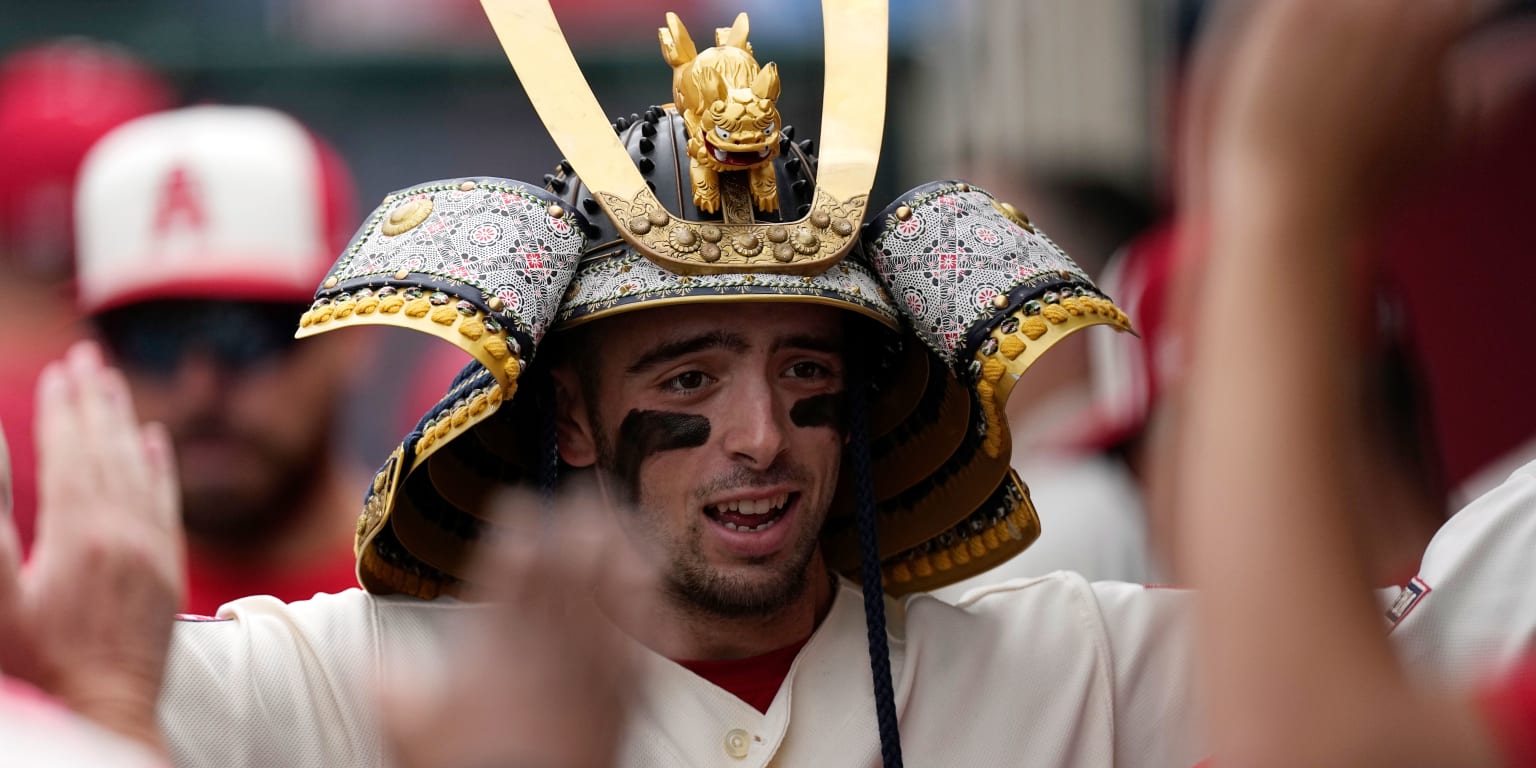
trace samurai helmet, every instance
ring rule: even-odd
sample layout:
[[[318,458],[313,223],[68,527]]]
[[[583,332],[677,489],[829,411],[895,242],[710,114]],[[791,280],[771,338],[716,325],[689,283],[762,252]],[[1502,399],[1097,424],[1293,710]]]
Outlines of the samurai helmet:
[[[868,477],[844,471],[822,538],[829,565],[858,579],[861,547],[854,513],[862,480],[872,501],[881,582],[889,595],[937,588],[987,570],[1026,548],[1041,531],[1027,488],[1013,470],[1005,404],[1019,376],[1056,341],[1093,324],[1129,331],[1127,318],[1058,246],[1016,208],[963,181],[939,181],[916,187],[874,212],[868,202],[883,130],[886,53],[884,2],[826,2],[826,75],[821,145],[796,140],[775,106],[781,87],[775,65],[756,63],[745,13],[716,33],[715,46],[701,51],[673,13],[659,31],[663,58],[672,69],[671,101],[610,121],[604,118],[546,4],[532,0],[484,0],[489,16],[529,96],[565,157],[540,186],[491,177],[449,178],[403,189],[384,198],[324,279],[297,335],[303,337],[350,325],[381,324],[410,327],[457,345],[474,359],[375,475],[356,528],[360,583],[370,591],[432,597],[461,590],[468,552],[491,523],[480,515],[486,496],[501,486],[550,484],[556,465],[539,350],[574,337],[567,329],[618,315],[689,303],[765,302],[835,306],[867,322],[853,324],[880,353],[866,380]]]

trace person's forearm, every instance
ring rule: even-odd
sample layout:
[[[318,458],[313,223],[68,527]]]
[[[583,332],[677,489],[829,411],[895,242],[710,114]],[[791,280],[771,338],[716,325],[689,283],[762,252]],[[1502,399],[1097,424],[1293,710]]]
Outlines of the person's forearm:
[[[1205,600],[1201,635],[1207,643],[1210,704],[1214,719],[1232,721],[1217,729],[1269,751],[1272,713],[1311,713],[1321,728],[1354,711],[1355,703],[1325,686],[1296,684],[1342,672],[1366,681],[1391,677],[1393,661],[1380,627],[1347,503],[1348,464],[1362,449],[1352,405],[1359,373],[1352,347],[1354,315],[1346,275],[1352,232],[1332,211],[1307,207],[1305,191],[1252,177],[1223,185],[1226,194],[1211,219],[1209,258],[1187,392],[1188,426],[1181,458],[1186,569]]]
[[[1372,593],[1349,495],[1349,464],[1367,451],[1356,414],[1360,376],[1354,296],[1348,279],[1356,226],[1346,211],[1313,205],[1307,190],[1290,187],[1283,177],[1252,175],[1231,178],[1211,223],[1209,260],[1186,400],[1188,417],[1180,464],[1188,572],[1205,602],[1200,629],[1208,662],[1204,667],[1217,755],[1278,764],[1398,764],[1432,758],[1413,736],[1393,733],[1394,714],[1408,710],[1468,721],[1450,700],[1420,698],[1395,664]]]

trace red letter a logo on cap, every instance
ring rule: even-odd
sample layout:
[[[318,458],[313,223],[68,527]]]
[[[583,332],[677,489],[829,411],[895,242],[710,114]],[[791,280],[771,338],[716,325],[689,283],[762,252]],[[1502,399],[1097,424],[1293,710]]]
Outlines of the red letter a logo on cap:
[[[200,232],[204,228],[205,220],[203,208],[185,168],[178,166],[170,173],[162,189],[155,217],[153,233],[156,238],[164,238],[169,232],[173,225],[177,223]]]

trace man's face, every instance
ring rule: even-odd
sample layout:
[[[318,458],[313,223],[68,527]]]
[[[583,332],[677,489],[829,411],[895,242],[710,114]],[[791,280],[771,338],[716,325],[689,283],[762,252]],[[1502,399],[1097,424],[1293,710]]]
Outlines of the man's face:
[[[110,312],[97,322],[110,349],[127,376],[139,417],[166,424],[176,449],[187,531],[201,541],[235,548],[259,546],[283,529],[299,509],[299,500],[316,485],[326,463],[333,406],[344,374],[339,361],[348,357],[326,338],[296,344],[291,338],[298,310],[284,305],[176,301],[138,305]]]
[[[765,615],[784,607],[807,590],[809,568],[821,566],[818,537],[834,492],[843,444],[844,337],[841,312],[831,308],[770,304],[657,308],[597,323],[588,331],[582,361],[557,371],[561,389],[561,453],[568,464],[599,467],[608,492],[633,501],[631,533],[662,558],[664,583],[684,604],[719,616]]]

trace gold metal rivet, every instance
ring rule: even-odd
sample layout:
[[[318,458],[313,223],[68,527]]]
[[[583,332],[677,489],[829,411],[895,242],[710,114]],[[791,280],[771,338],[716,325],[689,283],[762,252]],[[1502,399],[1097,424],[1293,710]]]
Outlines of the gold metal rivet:
[[[714,243],[706,243],[700,247],[699,255],[706,261],[711,262],[715,262],[720,258],[721,254],[719,246]]]
[[[670,216],[666,211],[658,209],[654,209],[647,212],[646,217],[650,224],[657,226],[664,226],[669,222]]]
[[[406,279],[410,275],[409,270],[405,269],[400,269],[394,274],[394,278],[398,280],[402,280]]]
[[[896,207],[895,216],[900,220],[906,220],[910,218],[912,214],[911,208],[905,205]]]
[[[994,307],[998,309],[1002,309],[1006,308],[1008,304],[1008,298],[1004,295],[1001,294],[994,296],[991,302]]]
[[[651,230],[651,223],[646,217],[635,217],[628,222],[628,227],[631,232],[638,235],[645,235]]]
[[[552,204],[548,206],[547,211],[550,216],[557,219],[563,217],[565,210],[559,205]]]
[[[969,192],[971,189],[969,185],[964,183],[962,183],[957,186],[957,190],[962,193]]]
[[[698,230],[699,234],[702,239],[709,243],[716,243],[720,241],[722,234],[718,226],[710,224],[702,225]]]
[[[767,234],[768,239],[775,243],[782,243],[787,241],[789,236],[788,231],[784,226],[773,226],[768,229]]]
[[[831,228],[834,233],[840,236],[846,237],[852,234],[853,230],[853,226],[851,222],[846,219],[839,218],[831,222]]]
[[[326,279],[324,283],[323,287],[328,289],[336,286],[338,282],[337,278],[335,276],[331,276]]]
[[[468,192],[473,190],[477,187],[477,183],[473,181],[464,181],[459,186],[460,191]]]
[[[773,253],[776,260],[787,263],[793,260],[795,248],[787,243],[780,243],[774,246]]]
[[[503,301],[498,297],[492,297],[488,302],[489,308],[493,311],[500,311],[503,307]]]
[[[419,225],[430,215],[433,209],[433,204],[430,198],[421,197],[405,201],[391,211],[380,229],[381,233],[386,236],[393,236],[401,234]]]
[[[820,239],[817,234],[810,229],[805,227],[801,227],[796,230],[793,240],[793,248],[800,253],[808,255],[815,253],[820,248]]]
[[[689,247],[693,245],[697,242],[697,235],[690,229],[683,228],[675,231],[674,237],[677,244],[684,247]]]
[[[762,246],[761,240],[754,233],[748,232],[735,236],[732,240],[732,245],[735,250],[742,255],[748,257],[753,257],[759,252]]]
[[[828,227],[831,221],[830,215],[824,210],[817,209],[811,213],[809,219],[811,224],[817,228],[824,229]]]

